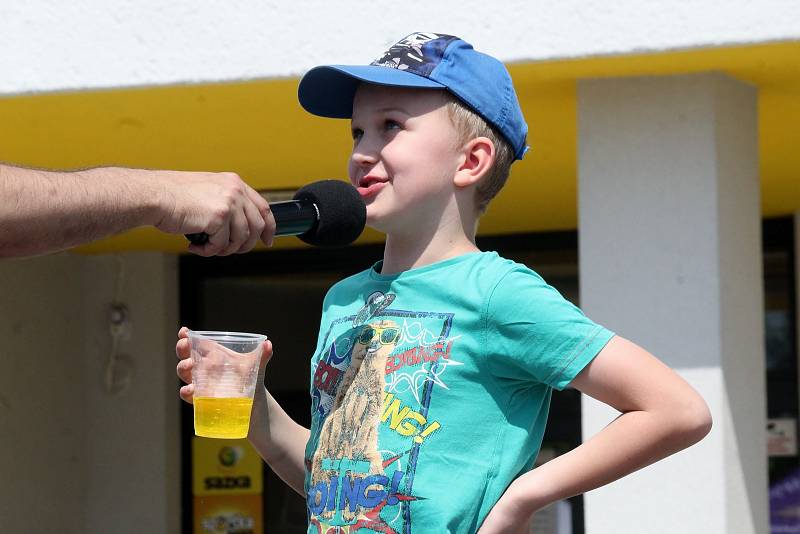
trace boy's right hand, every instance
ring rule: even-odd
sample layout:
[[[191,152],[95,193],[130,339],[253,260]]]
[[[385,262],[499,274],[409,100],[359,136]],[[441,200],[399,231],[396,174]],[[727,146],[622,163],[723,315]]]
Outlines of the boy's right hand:
[[[176,354],[179,360],[176,369],[178,377],[187,385],[181,387],[179,392],[180,398],[191,404],[193,400],[194,386],[192,382],[192,367],[191,350],[188,335],[190,331],[187,327],[182,327],[178,333],[178,340],[176,344]],[[263,350],[259,366],[258,384],[263,384],[265,368],[272,356],[273,352],[271,341],[267,340],[264,343]]]

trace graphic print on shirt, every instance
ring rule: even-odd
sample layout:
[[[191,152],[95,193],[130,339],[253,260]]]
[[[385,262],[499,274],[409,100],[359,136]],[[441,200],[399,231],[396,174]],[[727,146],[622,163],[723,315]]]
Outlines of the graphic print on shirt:
[[[410,520],[412,502],[428,496],[413,494],[414,475],[426,442],[441,429],[441,425],[428,411],[435,386],[446,388],[446,368],[459,364],[450,355],[456,338],[449,337],[453,318],[452,313],[404,311],[391,308],[395,295],[376,292],[369,296],[358,314],[334,320],[326,334],[313,373],[312,398],[312,438],[317,435],[316,447],[311,458],[306,459],[308,469],[307,498],[310,533],[333,534],[364,532],[411,533]]]

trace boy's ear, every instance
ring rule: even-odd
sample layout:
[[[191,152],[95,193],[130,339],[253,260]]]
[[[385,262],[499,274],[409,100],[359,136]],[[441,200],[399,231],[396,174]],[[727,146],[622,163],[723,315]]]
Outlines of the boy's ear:
[[[496,153],[494,145],[490,139],[486,137],[476,137],[465,144],[463,150],[464,160],[458,168],[454,177],[454,184],[459,187],[467,187],[475,184],[481,180],[491,168],[494,162]]]

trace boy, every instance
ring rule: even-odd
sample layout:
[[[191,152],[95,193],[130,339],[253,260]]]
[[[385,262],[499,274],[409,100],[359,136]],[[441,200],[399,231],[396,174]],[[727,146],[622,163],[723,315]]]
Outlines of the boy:
[[[403,39],[370,66],[328,66],[311,69],[300,82],[299,99],[306,110],[321,116],[351,118],[353,146],[349,167],[350,180],[367,202],[367,223],[386,234],[384,259],[370,269],[337,283],[325,297],[320,333],[312,362],[312,427],[308,430],[292,422],[265,389],[256,394],[249,439],[276,473],[307,499],[310,533],[528,533],[531,515],[551,502],[598,487],[694,443],[708,433],[711,423],[707,405],[687,383],[641,348],[589,320],[530,269],[475,247],[475,230],[480,215],[504,183],[511,163],[525,154],[527,129],[508,72],[499,61],[478,52],[458,37],[420,32]],[[544,431],[552,388],[562,389],[570,385],[624,413],[599,434],[572,451],[531,471]],[[180,339],[178,373],[189,384],[191,367],[186,341]],[[191,401],[192,384],[181,389],[183,399]],[[267,341],[265,361],[272,353]]]

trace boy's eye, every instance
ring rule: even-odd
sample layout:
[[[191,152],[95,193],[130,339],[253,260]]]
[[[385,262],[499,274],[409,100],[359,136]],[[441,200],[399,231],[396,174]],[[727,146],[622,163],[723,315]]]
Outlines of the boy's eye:
[[[396,121],[387,119],[384,124],[385,129],[387,130],[400,129],[401,125],[397,122]]]
[[[353,128],[352,131],[352,138],[357,141],[358,140],[363,136],[363,132],[364,131],[359,128]]]

